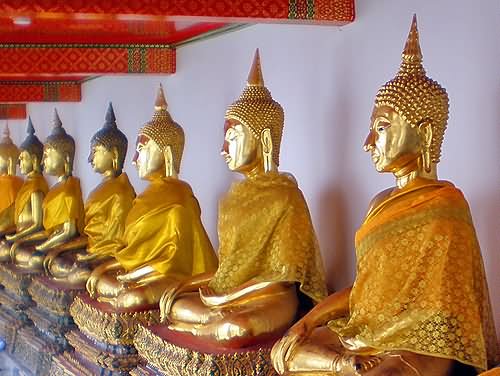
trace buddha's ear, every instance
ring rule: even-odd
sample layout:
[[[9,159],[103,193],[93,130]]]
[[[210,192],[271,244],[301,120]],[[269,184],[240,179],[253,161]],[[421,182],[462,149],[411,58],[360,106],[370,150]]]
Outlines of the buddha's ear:
[[[175,175],[175,169],[173,159],[172,147],[168,144],[163,153],[164,154],[165,164],[165,172],[167,177],[171,177]]]
[[[116,172],[122,167],[120,166],[119,165],[119,154],[118,149],[115,145],[111,148],[111,152],[113,157],[112,163],[114,171]]]
[[[70,176],[72,174],[71,159],[68,153],[64,157],[64,172],[66,176]]]
[[[264,172],[270,172],[273,168],[273,162],[272,158],[273,150],[273,145],[271,132],[269,128],[265,128],[261,133],[261,137],[260,138],[262,149],[264,168]]]
[[[17,158],[15,159],[11,157],[9,157],[8,174],[10,175],[14,175],[16,174],[16,170]]]
[[[431,121],[429,120],[425,120],[420,123],[418,130],[421,137],[422,147],[422,155],[423,165],[426,172],[432,172],[431,159],[431,155],[430,150],[431,152],[432,139],[433,135]]]

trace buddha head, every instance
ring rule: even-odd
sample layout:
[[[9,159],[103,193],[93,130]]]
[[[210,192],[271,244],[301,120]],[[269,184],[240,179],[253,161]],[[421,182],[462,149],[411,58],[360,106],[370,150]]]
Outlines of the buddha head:
[[[122,172],[128,145],[128,141],[125,135],[118,129],[112,104],[110,101],[105,118],[105,122],[101,129],[96,132],[91,139],[90,148],[90,153],[88,161],[92,166],[95,172],[102,174],[113,176],[119,176]]]
[[[167,108],[167,104],[162,86],[160,84],[155,104],[155,110],[152,120],[148,122],[140,129],[136,143],[136,152],[134,156],[133,161],[136,167],[140,178],[150,180],[156,177],[177,177],[180,167],[185,141],[183,128],[173,120]]]
[[[7,124],[6,123],[3,133],[2,137],[0,140],[0,175],[16,175],[16,167],[19,154],[19,150],[10,137],[10,132]]]
[[[43,156],[43,145],[35,134],[35,130],[32,123],[31,117],[29,117],[27,128],[27,136],[20,146],[19,164],[21,174],[27,175],[32,172],[41,173],[41,167]]]
[[[402,56],[402,62],[397,76],[380,88],[376,96],[374,109],[372,114],[370,131],[363,148],[370,152],[377,171],[382,172],[391,172],[397,175],[419,170],[431,177],[436,177],[436,166],[440,159],[442,142],[447,123],[449,106],[447,93],[438,83],[427,77],[423,66],[416,17],[414,16],[409,34]]]
[[[261,68],[259,51],[257,48],[245,89],[239,99],[229,106],[225,113],[224,142],[222,154],[230,170],[247,174],[254,170],[268,172],[274,170],[279,164],[279,154],[284,122],[284,113],[280,104],[273,99],[269,90],[265,87]]]
[[[75,153],[75,143],[73,138],[69,135],[66,132],[59,117],[57,110],[54,110],[54,117],[52,129],[44,144],[43,164],[45,172],[50,175],[60,177],[67,177],[72,175],[74,157]]]

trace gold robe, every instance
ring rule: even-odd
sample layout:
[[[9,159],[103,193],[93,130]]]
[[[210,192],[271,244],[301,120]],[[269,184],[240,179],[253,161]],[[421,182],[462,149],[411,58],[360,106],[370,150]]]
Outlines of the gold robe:
[[[8,227],[10,224],[15,225],[15,201],[17,196],[20,189],[23,184],[23,180],[16,176],[4,175],[0,177],[0,227],[5,223]],[[1,230],[6,230],[6,228]]]
[[[119,176],[105,181],[90,193],[85,204],[85,227],[84,232],[88,239],[88,243],[87,252],[91,254],[98,254],[103,256],[112,255],[124,233],[126,218],[132,206],[135,196],[135,192],[125,172]]]
[[[47,193],[43,202],[43,224],[45,230],[49,235],[65,223],[71,220],[75,220],[77,229],[81,235],[84,227],[84,207],[79,179],[71,176],[65,181],[57,184]]]
[[[200,219],[201,211],[199,205],[189,185],[177,179],[163,178],[152,182],[135,200],[133,206],[126,219],[125,232],[122,243],[123,247],[115,252],[115,257],[126,270],[130,271],[143,266],[150,266],[161,274],[183,278],[202,273],[214,271],[217,267],[217,258]]]
[[[404,350],[420,354],[457,360],[480,369],[487,369],[487,359],[493,360],[496,354],[496,337],[492,319],[492,314],[481,254],[468,205],[462,193],[450,183],[438,182],[391,196],[371,211],[356,234],[357,275],[350,297],[350,316],[346,319],[330,321],[329,327],[337,333],[346,348],[356,351],[391,351]]]
[[[30,201],[33,193],[38,191],[42,192],[45,197],[49,189],[47,183],[43,175],[38,174],[31,177],[28,177],[25,181],[18,193],[15,202],[15,216],[16,226],[18,226],[18,221],[25,207]]]
[[[220,266],[209,285],[215,293],[224,294],[250,281],[259,282],[297,282],[301,291],[315,302],[322,300],[327,295],[322,259],[306,202],[294,179],[285,174],[271,173],[251,177],[233,184],[228,193],[221,201],[219,209],[219,221],[218,225]]]

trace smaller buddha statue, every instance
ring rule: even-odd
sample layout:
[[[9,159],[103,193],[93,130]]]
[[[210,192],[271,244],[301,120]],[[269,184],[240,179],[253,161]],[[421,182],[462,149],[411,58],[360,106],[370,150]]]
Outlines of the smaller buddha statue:
[[[189,185],[178,178],[184,145],[184,133],[180,125],[175,122],[168,111],[163,89],[160,85],[155,105],[154,118],[140,129],[136,144],[136,153],[133,160],[140,178],[148,181],[149,185],[135,200],[125,222],[124,234],[112,252],[114,259],[95,268],[87,282],[87,289],[90,295],[99,301],[109,303],[116,309],[140,309],[157,305],[162,293],[168,286],[193,275],[213,271],[217,268],[217,259],[200,218],[201,213],[199,205]]]
[[[103,180],[89,195],[85,205],[85,222],[84,235],[50,251],[44,260],[45,268],[54,279],[66,282],[75,286],[84,286],[94,267],[113,258],[113,252],[123,235],[126,217],[130,210],[135,196],[135,192],[126,174],[123,170],[128,144],[127,138],[117,127],[115,114],[112,104],[110,103],[106,114],[104,126],[91,138],[89,161],[95,171],[103,176]]]
[[[84,224],[84,210],[79,178],[72,176],[75,147],[74,139],[67,134],[55,109],[52,132],[47,138],[44,144],[43,161],[44,170],[47,174],[57,177],[58,181],[49,191],[45,197],[42,205],[43,211],[43,223],[44,231],[36,232],[15,242],[11,249],[11,255],[13,260],[18,267],[35,272],[43,270],[43,261],[48,251],[73,239],[82,233]],[[34,248],[22,245],[25,243],[37,243]]]
[[[16,176],[16,167],[19,154],[19,150],[10,137],[10,132],[7,124],[6,123],[1,141],[0,142],[0,236],[15,232],[15,201],[18,193],[23,183],[22,179]]]
[[[419,376],[476,375],[474,368],[484,371],[496,356],[496,338],[482,259],[469,208],[463,194],[452,183],[437,179],[437,169],[449,111],[448,96],[444,88],[427,76],[423,64],[415,16],[402,56],[402,64],[396,77],[384,85],[377,93],[369,133],[364,145],[378,172],[395,174],[396,185],[376,195],[355,238],[357,273],[353,286],[333,294],[320,303],[290,329],[274,347],[271,355],[274,367],[282,375],[350,375],[383,376],[388,375]]]
[[[244,179],[233,184],[226,196],[220,201],[218,230],[220,265],[216,272],[196,276],[165,292],[160,303],[161,314],[170,331],[186,333],[196,337],[201,343],[211,343],[227,348],[243,348],[280,335],[293,324],[300,312],[326,296],[326,287],[321,257],[307,205],[295,179],[289,174],[278,172],[280,146],[284,122],[284,113],[280,104],[273,99],[263,80],[259,53],[257,49],[245,89],[239,99],[227,108],[225,119],[225,136],[222,154],[230,170],[242,174]]]
[[[10,248],[12,243],[36,232],[43,230],[43,213],[42,206],[43,200],[48,190],[48,186],[46,181],[42,174],[43,145],[37,137],[30,117],[28,121],[27,132],[27,137],[20,146],[19,163],[20,171],[26,178],[17,195],[15,202],[14,216],[16,228],[16,232],[10,235],[6,235],[5,239],[0,244],[0,261],[10,261]]]

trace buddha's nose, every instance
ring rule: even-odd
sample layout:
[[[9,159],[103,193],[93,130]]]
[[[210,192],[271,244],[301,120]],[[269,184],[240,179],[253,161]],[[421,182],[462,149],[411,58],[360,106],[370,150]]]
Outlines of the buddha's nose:
[[[374,147],[375,137],[372,131],[370,131],[366,138],[366,139],[363,145],[363,150],[367,152],[369,151]]]

